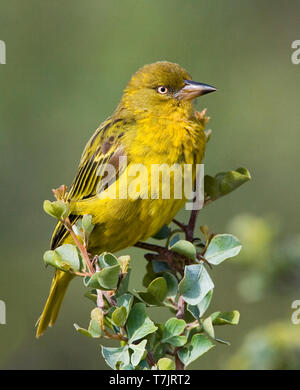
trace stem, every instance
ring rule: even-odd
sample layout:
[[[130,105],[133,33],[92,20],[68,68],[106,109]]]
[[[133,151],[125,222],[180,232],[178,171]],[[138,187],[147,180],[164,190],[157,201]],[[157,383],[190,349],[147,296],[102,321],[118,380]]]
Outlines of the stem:
[[[178,226],[186,233],[187,226],[179,221],[175,219],[171,220]]]
[[[156,364],[155,360],[151,352],[149,351],[147,351],[147,355],[146,359],[150,367],[155,366]]]
[[[117,334],[113,334],[108,331],[106,330],[108,329],[104,329],[105,337],[105,338],[116,339],[114,340],[119,340],[127,342],[128,340],[127,338],[123,336],[119,333]]]
[[[169,251],[169,250],[164,247],[156,245],[146,243],[142,242],[138,242],[133,246],[135,246],[139,248],[145,249],[159,253],[157,254],[159,255],[154,255],[146,254],[145,257],[148,260],[154,260],[168,263],[170,267],[174,269],[175,271],[180,273],[182,275],[184,274],[183,269],[176,264],[173,260],[173,258],[176,258],[181,260],[185,263],[189,263],[190,260],[183,256],[174,252]]]
[[[101,290],[97,289],[96,292],[97,290],[97,307],[99,308],[103,311],[104,306],[105,308],[105,303],[103,297],[103,292]]]
[[[188,224],[186,225],[175,219],[173,219],[173,221],[176,225],[180,227],[185,234],[187,242],[188,241],[193,242],[194,238],[194,232],[197,218],[199,210],[192,210],[191,213]]]
[[[180,348],[176,348],[175,351],[174,355],[175,357],[176,370],[184,370],[184,365],[181,361],[178,355],[178,349]]]
[[[193,241],[194,235],[194,231],[197,218],[198,212],[200,210],[192,210],[191,213],[188,225],[187,224],[186,237],[188,241]]]
[[[197,327],[199,327],[199,322],[196,320],[192,322],[187,324],[186,329],[189,330],[193,329]]]
[[[95,272],[86,249],[82,243],[80,241],[74,232],[72,228],[70,221],[68,216],[63,223],[67,230],[70,234],[81,253],[84,259],[88,269],[91,275]]]
[[[180,294],[180,296],[178,300],[178,310],[176,314],[176,318],[181,319],[185,318],[184,317],[185,311],[185,303],[183,298]]]
[[[139,248],[148,250],[153,251],[160,253],[164,250],[166,250],[167,249],[161,246],[147,243],[138,241],[134,246],[135,246]]]
[[[113,298],[109,295],[109,291],[103,291],[102,294],[104,295],[110,306],[117,306],[117,303],[114,298]]]

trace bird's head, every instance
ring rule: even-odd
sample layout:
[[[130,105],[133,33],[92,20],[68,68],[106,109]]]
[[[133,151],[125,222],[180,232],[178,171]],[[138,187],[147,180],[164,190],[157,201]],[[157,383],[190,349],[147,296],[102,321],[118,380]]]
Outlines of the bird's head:
[[[215,91],[216,89],[210,85],[192,81],[189,73],[179,65],[171,62],[162,61],[147,65],[138,70],[132,77],[125,90],[122,98],[121,105],[133,113],[138,115],[144,113],[148,113],[152,115],[161,117],[170,115],[177,111],[190,115],[193,110],[193,100],[202,95]]]

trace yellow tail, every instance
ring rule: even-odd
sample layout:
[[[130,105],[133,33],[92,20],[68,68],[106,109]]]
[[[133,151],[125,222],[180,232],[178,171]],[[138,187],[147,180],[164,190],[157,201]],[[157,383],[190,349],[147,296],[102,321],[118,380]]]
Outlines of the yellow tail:
[[[38,321],[38,326],[36,334],[37,338],[41,336],[46,330],[48,326],[52,326],[55,322],[57,318],[59,311],[61,305],[65,294],[67,289],[70,282],[74,276],[68,272],[64,272],[56,269],[55,275],[52,281],[50,292],[45,306],[42,314]]]

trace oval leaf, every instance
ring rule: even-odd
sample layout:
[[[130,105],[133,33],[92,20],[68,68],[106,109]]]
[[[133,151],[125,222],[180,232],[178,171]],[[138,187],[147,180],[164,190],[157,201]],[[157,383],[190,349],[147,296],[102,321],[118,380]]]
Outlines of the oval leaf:
[[[207,261],[212,264],[217,265],[221,263],[225,260],[232,257],[236,256],[240,251],[242,246],[239,240],[234,236],[230,234],[220,234],[213,237],[209,244],[204,256]]]
[[[213,343],[205,336],[200,334],[195,334],[192,338],[190,345],[179,350],[178,353],[179,358],[186,367],[209,350],[214,347]]]
[[[180,254],[192,260],[195,260],[196,256],[196,249],[192,243],[188,241],[184,240],[180,240],[178,241],[170,247],[170,250]]]
[[[114,324],[118,327],[123,327],[126,321],[127,315],[127,311],[125,307],[123,306],[122,306],[118,308],[112,313],[112,320]]]
[[[176,366],[174,361],[168,358],[160,358],[157,364],[159,370],[175,370]]]
[[[193,265],[185,266],[185,272],[184,277],[179,284],[179,292],[182,294],[184,301],[191,305],[197,305],[206,295],[209,291],[213,289],[214,285],[208,273],[205,268],[202,264],[197,264]]]
[[[120,266],[118,263],[117,265],[109,267],[107,267],[103,269],[99,272],[97,272],[97,278],[100,285],[102,289],[108,290],[112,290],[116,288],[118,283],[120,270]]]
[[[75,271],[79,271],[81,268],[81,260],[78,252],[76,247],[74,245],[70,244],[65,244],[55,249],[55,252],[58,253],[61,258],[61,261],[70,265],[71,266],[69,267]]]
[[[127,330],[129,341],[129,343],[133,343],[133,342],[142,338],[149,334],[156,332],[157,328],[148,316],[146,312],[146,308],[144,303],[138,303],[133,306],[130,312],[127,322]]]

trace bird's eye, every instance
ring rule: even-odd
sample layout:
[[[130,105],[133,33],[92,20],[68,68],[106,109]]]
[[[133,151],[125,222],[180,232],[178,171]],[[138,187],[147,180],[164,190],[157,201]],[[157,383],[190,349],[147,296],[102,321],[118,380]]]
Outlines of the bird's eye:
[[[157,89],[157,92],[163,95],[167,94],[168,92],[168,91],[167,87],[163,86],[159,86]]]

